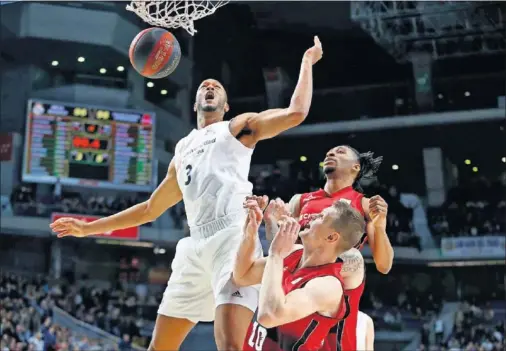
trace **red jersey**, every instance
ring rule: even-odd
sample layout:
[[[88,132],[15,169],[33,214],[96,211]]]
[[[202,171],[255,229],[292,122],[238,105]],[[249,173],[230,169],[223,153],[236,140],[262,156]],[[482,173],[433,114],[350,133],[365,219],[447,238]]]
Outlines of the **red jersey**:
[[[261,351],[265,350],[274,351],[291,351],[320,350],[331,329],[335,327],[340,320],[347,317],[349,310],[349,305],[346,298],[343,298],[336,317],[326,317],[318,313],[314,313],[306,317],[296,321],[270,329],[265,328],[258,323],[256,313],[248,329],[247,335],[244,343],[243,350],[248,351]],[[302,256],[303,249],[295,251],[285,258],[284,262],[283,283],[283,289],[285,294],[303,287],[309,281],[318,277],[333,276],[341,281],[340,273],[342,266],[342,260],[335,263],[312,267],[297,269]]]
[[[363,194],[356,191],[351,186],[342,189],[332,194],[327,194],[323,189],[313,192],[301,195],[299,223],[302,227],[307,227],[312,219],[326,208],[331,206],[336,201],[344,201],[348,203],[365,217],[365,213],[362,204]],[[324,346],[323,349],[331,351],[339,350],[344,351],[356,350],[356,330],[360,299],[365,287],[365,278],[361,285],[354,289],[350,290],[345,290],[344,293],[348,300],[350,308],[350,312],[346,319],[341,320],[338,324],[331,329]],[[356,244],[355,248],[361,249],[367,238],[365,232],[360,241]]]
[[[350,312],[346,319],[341,320],[337,325],[330,330],[325,342],[325,344],[322,350],[331,351],[352,351],[357,350],[357,335],[356,331],[360,299],[363,293],[365,286],[365,276],[364,280],[357,288],[343,291],[347,299],[350,307]]]
[[[314,192],[302,194],[300,200],[300,206],[299,223],[303,229],[308,226],[311,221],[325,209],[331,206],[337,200],[347,202],[350,206],[358,211],[365,217],[365,213],[362,204],[363,194],[354,190],[351,186],[349,186],[338,191],[332,194],[328,194],[322,189]],[[365,233],[355,247],[361,249],[367,238]]]

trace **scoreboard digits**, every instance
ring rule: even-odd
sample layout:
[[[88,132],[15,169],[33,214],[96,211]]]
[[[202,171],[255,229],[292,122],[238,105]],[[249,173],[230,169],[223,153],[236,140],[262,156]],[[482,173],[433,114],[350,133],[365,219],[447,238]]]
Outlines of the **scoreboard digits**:
[[[73,110],[73,116],[76,117],[82,117],[86,118],[88,113],[87,109],[85,108],[75,107]]]
[[[91,184],[98,187],[122,189],[136,191],[151,191],[156,184],[153,157],[154,129],[154,114],[135,111],[123,111],[57,102],[40,101],[30,100],[28,106],[23,171],[23,181],[54,183],[59,177],[61,184]]]
[[[110,111],[102,110],[97,110],[96,114],[96,118],[99,120],[109,120],[110,118]]]

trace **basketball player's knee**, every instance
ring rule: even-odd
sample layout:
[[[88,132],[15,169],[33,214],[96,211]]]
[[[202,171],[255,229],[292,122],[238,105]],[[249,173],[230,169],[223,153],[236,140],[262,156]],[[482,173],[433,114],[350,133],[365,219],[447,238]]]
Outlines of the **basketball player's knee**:
[[[175,338],[165,337],[156,335],[159,333],[154,333],[152,339],[148,348],[148,351],[158,351],[173,350],[177,350],[181,347],[181,343],[174,339],[177,339]]]
[[[215,339],[218,350],[222,351],[235,351],[244,349],[243,348],[245,334],[244,337],[238,330],[222,328],[218,328],[215,332]]]
[[[219,335],[216,335],[216,341],[217,349],[221,351],[233,351],[242,350],[243,346],[244,340],[239,340],[240,338],[236,335],[230,335],[234,333],[226,332],[224,333],[219,333]]]

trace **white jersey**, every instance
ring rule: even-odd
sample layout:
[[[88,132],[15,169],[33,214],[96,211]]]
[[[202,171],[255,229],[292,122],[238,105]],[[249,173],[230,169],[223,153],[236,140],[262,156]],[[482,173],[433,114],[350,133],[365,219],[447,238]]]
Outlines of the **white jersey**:
[[[254,149],[246,147],[229,132],[229,121],[212,124],[202,129],[195,129],[188,135],[179,141],[175,149],[175,159],[178,184],[182,192],[189,227],[191,233],[196,229],[226,216],[237,214],[245,215],[242,205],[246,196],[251,195],[253,186],[248,180],[251,158]]]
[[[366,350],[366,346],[367,324],[367,315],[359,310],[357,318],[356,335],[357,341],[356,339],[356,344],[357,350],[362,350],[360,351]]]

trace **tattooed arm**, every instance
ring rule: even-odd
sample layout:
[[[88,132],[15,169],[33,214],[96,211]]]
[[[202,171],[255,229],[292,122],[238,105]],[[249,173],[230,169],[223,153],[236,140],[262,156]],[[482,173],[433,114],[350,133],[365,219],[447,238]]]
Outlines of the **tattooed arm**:
[[[345,290],[353,289],[359,286],[363,282],[365,275],[365,269],[364,260],[362,255],[358,249],[352,248],[341,255],[340,257],[343,261],[343,266],[341,272],[345,285]]]

